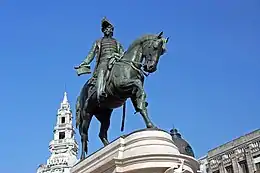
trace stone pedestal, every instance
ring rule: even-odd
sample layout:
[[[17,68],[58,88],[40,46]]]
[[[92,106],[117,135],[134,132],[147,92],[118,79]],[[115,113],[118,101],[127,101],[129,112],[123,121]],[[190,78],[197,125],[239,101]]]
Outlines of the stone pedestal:
[[[188,173],[196,173],[199,168],[199,164],[195,158],[185,155],[180,154],[177,147],[174,144],[169,133],[161,130],[147,130],[142,130],[134,132],[126,136],[122,136],[112,142],[107,146],[94,153],[82,161],[77,164],[71,169],[71,173],[174,173],[172,172],[179,173],[183,172]]]

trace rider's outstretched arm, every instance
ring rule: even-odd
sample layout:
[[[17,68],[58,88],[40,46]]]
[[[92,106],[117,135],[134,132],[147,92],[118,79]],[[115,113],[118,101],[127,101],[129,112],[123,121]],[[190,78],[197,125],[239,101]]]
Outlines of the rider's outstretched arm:
[[[98,49],[97,45],[97,41],[95,41],[92,46],[88,54],[85,58],[83,62],[81,63],[84,64],[89,65],[93,60],[96,54],[97,49]]]

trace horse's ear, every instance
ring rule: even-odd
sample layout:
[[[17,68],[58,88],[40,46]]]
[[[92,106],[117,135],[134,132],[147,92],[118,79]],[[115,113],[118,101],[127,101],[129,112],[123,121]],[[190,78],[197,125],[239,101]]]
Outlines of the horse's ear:
[[[161,31],[157,37],[160,39],[162,37],[163,33],[163,31]]]
[[[165,43],[167,43],[169,39],[169,37],[167,37]]]

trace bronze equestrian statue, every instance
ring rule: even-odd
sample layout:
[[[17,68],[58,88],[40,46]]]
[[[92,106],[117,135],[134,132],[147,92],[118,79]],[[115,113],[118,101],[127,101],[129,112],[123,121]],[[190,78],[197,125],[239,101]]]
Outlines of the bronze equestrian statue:
[[[110,124],[110,120],[113,109],[118,108],[125,104],[126,100],[130,98],[136,111],[140,113],[146,125],[146,128],[155,128],[155,125],[151,121],[148,115],[146,98],[146,94],[144,90],[144,79],[147,74],[155,72],[161,55],[163,55],[166,50],[166,45],[168,38],[167,39],[163,37],[163,33],[152,35],[145,35],[134,41],[129,47],[126,52],[123,53],[123,49],[117,41],[117,52],[115,46],[113,50],[107,45],[103,53],[102,46],[112,42],[99,43],[99,55],[105,54],[104,52],[110,52],[101,66],[97,64],[95,70],[91,79],[86,82],[81,91],[76,104],[76,127],[79,127],[79,131],[81,138],[82,147],[81,154],[81,160],[85,159],[85,152],[87,155],[88,130],[92,117],[94,116],[99,120],[101,124],[99,136],[103,144],[105,145],[109,144],[107,134]],[[75,67],[79,75],[89,73],[90,71],[89,66],[85,66],[91,61],[86,61],[86,64],[82,63],[79,67]],[[102,99],[99,98],[99,80],[105,80],[104,91],[105,95],[102,95]],[[102,61],[101,56],[97,56],[97,62]],[[96,47],[97,43],[93,45]]]

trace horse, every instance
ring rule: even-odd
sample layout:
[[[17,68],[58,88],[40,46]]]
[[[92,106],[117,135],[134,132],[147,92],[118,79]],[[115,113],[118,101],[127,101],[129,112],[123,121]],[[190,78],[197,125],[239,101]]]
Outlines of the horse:
[[[163,38],[163,31],[158,34],[147,34],[137,39],[130,45],[125,53],[121,57],[116,60],[111,69],[107,82],[105,90],[106,90],[107,96],[102,102],[98,101],[96,86],[92,84],[92,86],[87,80],[81,91],[76,103],[76,128],[79,128],[79,132],[80,134],[82,147],[80,160],[85,159],[85,155],[88,151],[88,129],[93,116],[97,118],[101,125],[100,128],[99,137],[104,145],[105,146],[109,144],[107,134],[110,124],[110,120],[113,109],[121,107],[125,110],[125,103],[128,98],[130,98],[136,112],[140,113],[144,121],[147,128],[156,128],[156,127],[149,118],[147,109],[146,94],[143,87],[145,75],[146,76],[156,71],[160,56],[164,54],[166,50],[166,44],[169,38]],[[125,111],[124,112],[123,117],[125,116]]]

